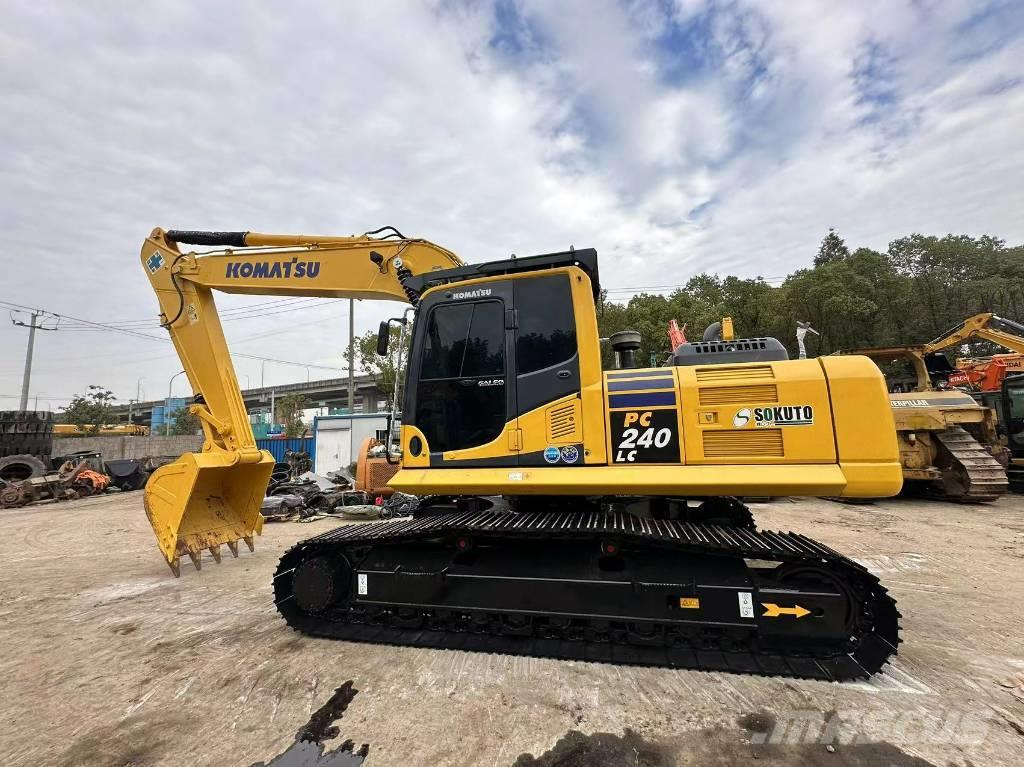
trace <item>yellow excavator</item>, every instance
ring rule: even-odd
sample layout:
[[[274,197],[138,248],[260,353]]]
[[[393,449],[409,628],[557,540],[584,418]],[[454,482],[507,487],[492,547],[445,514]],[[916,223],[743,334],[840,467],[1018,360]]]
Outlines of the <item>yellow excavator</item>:
[[[275,459],[256,447],[214,303],[214,292],[393,300],[411,304],[414,314],[398,445],[400,467],[388,484],[423,498],[411,519],[343,526],[299,543],[282,556],[274,580],[275,602],[288,625],[310,635],[348,640],[831,679],[858,678],[877,672],[900,643],[896,604],[875,577],[852,560],[802,535],[759,531],[737,496],[891,497],[902,482],[893,418],[883,377],[870,359],[847,356],[792,361],[774,338],[714,340],[682,344],[667,367],[603,370],[594,302],[600,291],[596,251],[583,249],[467,265],[445,248],[386,227],[356,237],[153,230],[140,257],[195,395],[191,409],[203,424],[204,448],[154,472],[145,491],[146,509],[163,555],[177,576],[181,557],[189,556],[198,569],[205,550],[219,563],[224,543],[234,555],[261,530],[260,505]],[[386,352],[389,327],[383,322],[377,351]],[[215,249],[183,252],[181,244]]]
[[[947,381],[950,386],[965,387],[973,391],[998,391],[1007,375],[1018,373],[1024,369],[1024,325],[989,312],[977,314],[965,320],[929,344],[933,349],[945,348],[968,341],[980,339],[1010,350],[1010,354],[997,354],[981,358],[961,358],[956,361],[956,370],[948,374]]]

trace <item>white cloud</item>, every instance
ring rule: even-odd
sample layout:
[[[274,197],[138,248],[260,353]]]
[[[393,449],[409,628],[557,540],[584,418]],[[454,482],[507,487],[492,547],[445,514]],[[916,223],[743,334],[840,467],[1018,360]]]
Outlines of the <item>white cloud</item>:
[[[7,7],[0,30],[0,144],[0,297],[103,321],[150,316],[156,307],[137,259],[137,248],[152,226],[350,233],[389,224],[448,245],[470,262],[585,245],[599,248],[606,286],[682,283],[696,270],[777,276],[807,263],[825,229],[834,225],[851,245],[879,246],[909,231],[989,233],[1024,241],[1018,190],[1024,164],[1018,126],[1024,124],[1022,11],[1009,5],[983,14],[958,3],[681,2],[671,14],[663,3],[529,2],[496,12],[487,5],[459,2],[265,6],[172,2],[142,6],[41,3]],[[111,334],[57,333],[40,337],[35,390],[59,397],[100,382],[127,399],[144,376],[148,397],[161,396],[178,363],[168,346]],[[347,314],[340,304],[225,326],[238,351],[339,365]],[[18,391],[25,331],[0,324],[0,395]],[[360,304],[359,330],[368,329],[393,307]],[[305,371],[267,366],[268,381],[295,380]],[[237,369],[255,385],[260,364],[238,359]],[[665,49],[666,40],[693,46],[685,52]],[[222,307],[245,305],[246,299],[225,296]]]

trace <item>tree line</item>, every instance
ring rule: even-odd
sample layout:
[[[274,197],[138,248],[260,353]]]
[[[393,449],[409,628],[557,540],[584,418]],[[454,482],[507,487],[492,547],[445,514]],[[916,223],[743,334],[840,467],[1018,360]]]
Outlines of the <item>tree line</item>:
[[[891,241],[884,253],[863,246],[851,251],[839,234],[830,228],[807,267],[796,270],[775,286],[759,276],[751,279],[700,272],[666,295],[640,293],[624,304],[611,301],[603,291],[597,309],[601,337],[629,328],[642,334],[639,364],[660,364],[670,352],[666,326],[672,318],[687,325],[687,339],[699,340],[705,327],[725,316],[732,316],[738,337],[773,336],[785,344],[793,358],[797,354],[795,334],[798,321],[807,322],[821,335],[807,337],[808,353],[813,356],[862,347],[926,343],[975,313],[989,311],[1024,322],[1024,245],[1008,247],[999,237],[948,234],[942,237],[913,234]],[[388,357],[376,356],[376,332],[368,332],[357,339],[356,360],[347,360],[374,376],[383,396],[390,400],[399,366],[397,352],[402,345],[402,368],[407,359],[408,337],[399,345],[398,328],[393,328]],[[63,410],[62,421],[90,427],[110,421],[114,396],[102,387],[93,387]],[[289,436],[303,433],[302,412],[308,401],[281,397],[276,411]],[[199,423],[186,412],[178,412],[173,433],[194,433]],[[611,348],[602,345],[605,367],[612,367]]]
[[[777,286],[762,279],[700,273],[667,295],[638,294],[624,304],[610,301],[603,292],[597,308],[602,338],[625,328],[641,332],[644,342],[637,360],[642,364],[660,363],[668,353],[667,324],[672,318],[687,325],[687,340],[699,340],[705,327],[724,316],[732,316],[738,337],[775,336],[796,356],[796,321],[809,322],[821,336],[808,336],[808,353],[812,356],[863,347],[925,343],[975,313],[989,311],[1024,322],[1024,246],[1008,247],[1003,240],[987,235],[976,237],[950,234],[943,237],[914,234],[891,241],[885,253],[862,247],[851,251],[836,231],[828,230],[810,266],[791,273]],[[611,351],[605,348],[606,366],[610,365]]]

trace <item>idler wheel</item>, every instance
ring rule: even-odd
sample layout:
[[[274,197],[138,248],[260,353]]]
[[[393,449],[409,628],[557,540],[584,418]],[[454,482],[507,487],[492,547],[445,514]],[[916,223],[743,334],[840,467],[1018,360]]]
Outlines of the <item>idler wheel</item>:
[[[351,568],[346,560],[342,557],[317,556],[304,561],[297,567],[293,575],[292,588],[296,603],[302,611],[312,614],[320,613],[343,601],[349,592],[351,577]]]

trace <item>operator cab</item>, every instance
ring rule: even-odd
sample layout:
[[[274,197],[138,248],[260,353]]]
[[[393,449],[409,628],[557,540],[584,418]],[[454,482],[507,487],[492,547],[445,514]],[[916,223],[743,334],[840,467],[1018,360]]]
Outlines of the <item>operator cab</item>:
[[[544,465],[543,449],[523,443],[520,419],[541,417],[553,403],[579,398],[582,387],[581,370],[592,368],[599,355],[595,327],[590,328],[594,299],[599,293],[596,250],[586,249],[458,267],[408,278],[404,284],[419,296],[403,405],[403,427],[407,432],[403,461],[408,467],[420,459],[428,467]],[[581,424],[577,421],[579,453],[583,453]]]

